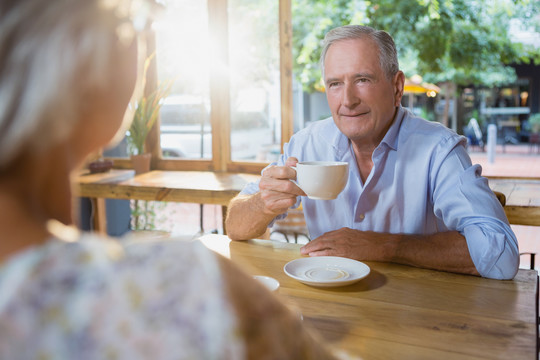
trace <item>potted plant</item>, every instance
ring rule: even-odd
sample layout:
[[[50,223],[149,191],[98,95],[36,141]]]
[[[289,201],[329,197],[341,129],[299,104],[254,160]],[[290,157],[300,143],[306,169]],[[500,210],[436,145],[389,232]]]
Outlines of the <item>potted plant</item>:
[[[148,135],[157,121],[162,104],[161,102],[163,98],[167,97],[171,89],[172,81],[165,81],[160,84],[151,94],[142,96],[137,103],[132,123],[126,135],[128,147],[128,151],[131,155],[131,159],[134,169],[137,174],[149,171],[150,167],[151,154],[146,151],[146,140]],[[145,61],[145,69],[144,73],[146,79],[146,71],[151,58]]]

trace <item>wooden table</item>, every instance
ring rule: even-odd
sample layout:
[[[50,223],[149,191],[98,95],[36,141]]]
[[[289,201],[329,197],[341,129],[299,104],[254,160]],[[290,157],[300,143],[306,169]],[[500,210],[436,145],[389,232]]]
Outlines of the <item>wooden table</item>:
[[[246,183],[256,180],[260,176],[249,174],[205,172],[201,171],[152,171],[135,176],[134,170],[112,170],[105,173],[90,174],[89,172],[83,172],[74,179],[74,191],[77,196],[86,197],[97,199],[97,211],[99,218],[95,228],[102,231],[106,228],[104,199],[132,199],[171,202],[180,202],[221,205],[223,214],[227,213],[226,208],[230,200],[239,193]]]
[[[105,173],[91,174],[87,171],[80,174],[74,179],[74,190],[76,195],[95,199],[97,210],[97,220],[94,228],[103,231],[106,227],[104,199],[134,199],[156,201],[170,201],[221,205],[224,213],[230,200],[237,195],[246,183],[256,180],[260,176],[249,174],[227,173],[218,173],[202,171],[153,171],[135,176],[134,170],[112,170]],[[511,224],[520,225],[540,226],[540,179],[489,177],[489,185],[494,190],[506,194],[506,201],[505,212]]]
[[[488,180],[491,189],[505,194],[506,198],[505,212],[510,223],[516,225],[540,226],[540,179],[491,177]]]
[[[305,323],[316,328],[328,343],[366,360],[371,359],[537,359],[537,316],[538,276],[535,270],[521,270],[513,281],[502,281],[421,269],[393,264],[366,262],[371,268],[371,274],[354,285],[338,288],[318,288],[305,285],[290,278],[283,272],[283,266],[289,261],[300,257],[299,245],[262,240],[251,240],[247,242],[231,242],[225,235],[205,235],[200,239],[207,247],[224,255],[251,274],[271,276],[281,283],[276,295],[302,313]]]

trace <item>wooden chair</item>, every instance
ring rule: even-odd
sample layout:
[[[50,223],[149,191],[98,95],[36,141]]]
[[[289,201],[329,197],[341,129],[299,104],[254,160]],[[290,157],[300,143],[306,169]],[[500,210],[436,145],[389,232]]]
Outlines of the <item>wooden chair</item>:
[[[535,269],[535,257],[536,253],[527,252],[523,252],[519,254],[520,256],[527,255],[530,257],[530,269],[533,270]],[[501,204],[504,207],[506,203],[506,196],[502,193],[497,191],[493,191]]]
[[[493,191],[493,192],[496,196],[499,201],[503,207],[506,205],[506,198],[505,194],[497,191]]]
[[[524,255],[529,255],[530,257],[530,264],[529,269],[531,270],[535,270],[535,257],[536,253],[528,252],[521,252],[523,253],[519,253],[520,257]],[[503,207],[506,205],[506,196],[502,193],[497,191],[493,191],[499,201]],[[540,337],[538,337],[537,340],[537,352],[540,352]],[[540,318],[536,318],[537,323],[537,327],[540,326]],[[536,307],[538,308],[539,304],[538,303],[538,295],[536,300],[537,302]]]
[[[299,237],[304,237],[309,242],[310,240],[307,227],[304,216],[302,206],[301,206],[296,209],[289,209],[287,217],[281,220],[276,221],[273,226],[270,235],[275,234],[279,234],[283,235],[286,241],[290,243],[294,238],[294,243],[298,243]]]

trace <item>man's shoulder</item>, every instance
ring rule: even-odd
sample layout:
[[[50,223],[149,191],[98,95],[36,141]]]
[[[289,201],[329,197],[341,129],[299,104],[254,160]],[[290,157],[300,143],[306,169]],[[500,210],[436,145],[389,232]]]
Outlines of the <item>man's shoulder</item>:
[[[421,117],[417,116],[410,112],[407,112],[403,120],[402,130],[414,131],[431,132],[442,133],[440,134],[448,133],[453,132],[445,126],[438,122],[432,121],[427,120]]]
[[[449,128],[438,122],[426,120],[410,113],[404,117],[400,131],[400,135],[405,135],[400,137],[400,141],[409,141],[421,138],[423,143],[429,142],[436,143],[445,142],[449,141],[455,144],[461,142],[464,138]]]

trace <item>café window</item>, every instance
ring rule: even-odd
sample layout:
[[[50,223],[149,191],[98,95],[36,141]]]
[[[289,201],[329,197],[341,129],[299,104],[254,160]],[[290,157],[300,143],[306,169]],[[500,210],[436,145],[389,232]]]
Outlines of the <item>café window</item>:
[[[280,152],[281,121],[280,116],[280,96],[278,2],[274,0],[247,1],[243,0],[229,0],[229,54],[230,76],[230,129],[231,161],[257,161],[268,162],[274,159]]]
[[[211,56],[211,40],[208,27],[208,9],[205,1],[180,0],[164,1],[166,9],[154,25],[156,44],[155,49],[158,77],[159,81],[168,81],[172,79],[173,83],[170,94],[163,101],[160,113],[160,143],[163,158],[180,159],[211,159],[212,153],[212,135],[210,119],[210,90],[209,75]]]
[[[148,54],[155,54],[154,68],[155,78],[146,85],[154,86],[163,81],[174,80],[170,92],[162,102],[159,125],[150,136],[148,143],[154,158],[152,168],[164,170],[194,170],[258,172],[279,155],[283,141],[291,135],[288,123],[292,121],[292,114],[285,113],[292,107],[283,107],[285,89],[291,88],[289,65],[288,78],[283,76],[284,63],[291,63],[290,46],[290,0],[200,0],[157,0],[164,5],[164,10],[153,26],[154,36],[148,48]],[[124,160],[122,167],[129,167],[129,161]]]

